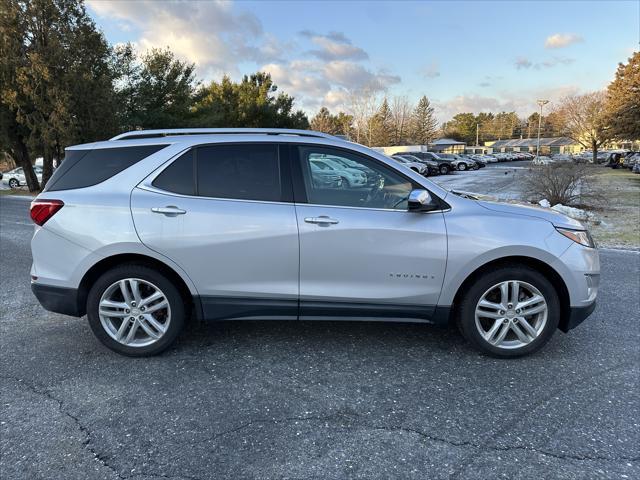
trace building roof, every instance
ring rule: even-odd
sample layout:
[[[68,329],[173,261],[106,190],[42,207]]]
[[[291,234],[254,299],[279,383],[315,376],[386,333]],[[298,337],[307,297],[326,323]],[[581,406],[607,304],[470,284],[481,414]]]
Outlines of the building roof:
[[[537,145],[537,138],[528,138],[524,139],[516,139],[500,140],[496,141],[490,145],[492,148],[515,147],[531,147]],[[566,137],[540,137],[540,146],[563,146],[576,144],[577,142],[570,138]]]
[[[453,139],[447,138],[440,138],[430,143],[430,145],[438,146],[449,145],[466,145],[466,143],[465,142],[461,142]]]

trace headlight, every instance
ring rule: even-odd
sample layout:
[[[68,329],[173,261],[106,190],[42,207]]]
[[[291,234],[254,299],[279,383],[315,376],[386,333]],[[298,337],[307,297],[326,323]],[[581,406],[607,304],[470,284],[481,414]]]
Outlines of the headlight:
[[[595,244],[590,234],[587,230],[575,230],[563,228],[556,227],[556,230],[563,235],[573,241],[587,247],[595,248]]]

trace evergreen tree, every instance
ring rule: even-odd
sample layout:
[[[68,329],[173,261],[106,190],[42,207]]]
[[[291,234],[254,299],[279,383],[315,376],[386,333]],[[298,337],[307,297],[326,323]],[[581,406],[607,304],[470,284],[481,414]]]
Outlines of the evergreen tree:
[[[640,140],[640,52],[636,52],[629,59],[627,64],[619,64],[615,78],[608,87],[607,94],[607,120],[610,125],[612,137],[622,140]]]
[[[423,96],[419,101],[413,112],[411,120],[411,138],[414,143],[422,145],[426,145],[434,140],[438,131],[438,124],[434,113],[434,109],[431,105],[427,97]]]

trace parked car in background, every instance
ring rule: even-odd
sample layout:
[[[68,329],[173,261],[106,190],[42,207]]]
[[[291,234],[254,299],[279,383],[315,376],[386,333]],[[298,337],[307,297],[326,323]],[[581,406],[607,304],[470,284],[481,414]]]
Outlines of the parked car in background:
[[[497,163],[498,161],[494,156],[485,154],[475,154],[471,156],[472,158],[477,159],[483,161],[487,163]]]
[[[412,151],[405,154],[409,154],[422,160],[430,160],[436,162],[438,165],[438,169],[439,173],[444,175],[449,173],[455,169],[449,160],[442,158],[438,155],[432,152]]]
[[[19,167],[4,173],[0,178],[3,184],[7,185],[12,189],[27,185],[26,177],[24,171],[22,167]],[[34,171],[39,182],[43,181],[42,180],[42,167],[38,166],[34,166]]]
[[[322,169],[313,163],[309,164],[313,172],[312,179],[315,188],[342,188],[343,184],[343,178],[339,175],[333,172]]]
[[[310,163],[315,167],[322,170],[336,174],[342,178],[342,183],[347,187],[356,186],[354,187],[363,186],[367,183],[367,176],[360,170],[347,167],[336,161],[326,157],[319,155],[311,159]]]
[[[626,153],[622,162],[622,166],[632,171],[633,167],[640,157],[640,153],[634,152],[627,152],[627,155]]]
[[[460,155],[458,155],[462,158],[472,162],[476,165],[478,169],[486,167],[487,163],[485,160],[477,159],[479,158],[474,158],[470,155],[464,154]]]
[[[450,161],[454,169],[459,171],[472,170],[476,170],[479,168],[475,161],[467,159],[459,155],[453,154],[439,153],[438,156],[446,160]]]
[[[401,156],[392,155],[390,158],[408,167],[418,173],[422,175],[428,176],[428,166],[418,161],[412,161],[408,159]]]
[[[424,165],[428,168],[428,176],[440,175],[439,164],[432,160],[424,160],[410,154],[399,153],[391,155],[394,157],[401,157],[409,161],[422,163]]]
[[[110,349],[128,356],[155,355],[172,345],[190,316],[203,320],[287,319],[292,320],[371,320],[447,324],[455,322],[466,339],[481,351],[497,357],[516,357],[532,353],[544,346],[558,329],[568,332],[594,311],[600,276],[599,256],[588,230],[579,222],[551,210],[485,201],[446,190],[379,152],[318,132],[302,130],[250,129],[132,131],[109,140],[67,148],[66,159],[31,205],[30,214],[35,226],[31,246],[33,262],[31,270],[32,291],[46,310],[79,317],[86,315],[94,335]],[[357,163],[379,180],[375,185],[332,188],[313,180],[315,163],[331,166],[329,156]]]

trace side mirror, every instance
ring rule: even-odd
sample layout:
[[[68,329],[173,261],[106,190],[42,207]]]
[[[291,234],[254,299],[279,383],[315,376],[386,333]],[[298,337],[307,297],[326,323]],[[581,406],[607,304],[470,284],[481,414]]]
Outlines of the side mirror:
[[[428,191],[423,189],[415,189],[410,192],[408,200],[408,210],[411,211],[420,212],[436,210],[440,206],[435,202],[434,202],[432,197]]]

